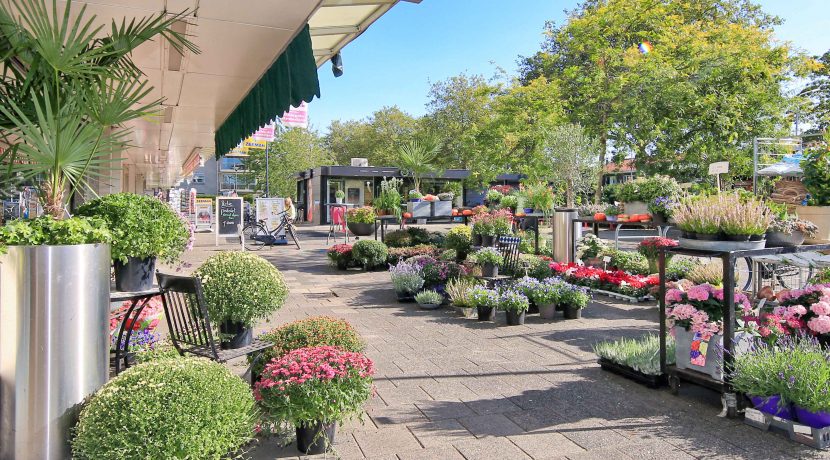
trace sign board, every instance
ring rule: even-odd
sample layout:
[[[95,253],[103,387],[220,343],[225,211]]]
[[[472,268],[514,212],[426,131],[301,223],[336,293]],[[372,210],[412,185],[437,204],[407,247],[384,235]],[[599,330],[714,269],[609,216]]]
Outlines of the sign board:
[[[260,149],[265,150],[267,146],[267,142],[263,140],[257,140],[252,137],[249,137],[243,141],[242,145],[242,149],[247,152],[250,149]]]
[[[717,162],[709,164],[708,173],[710,175],[724,174],[728,172],[729,166],[729,162],[723,161],[725,162]]]
[[[308,106],[306,102],[302,102],[299,107],[292,107],[279,119],[285,127],[296,127],[306,129],[308,128]]]
[[[195,205],[195,231],[212,231],[213,211],[213,201],[209,198],[197,198]]]
[[[218,245],[218,237],[240,236],[243,228],[244,210],[243,198],[239,197],[217,197],[216,201],[217,217],[215,234],[216,236],[216,245]]]
[[[277,228],[282,220],[282,216],[280,215],[284,210],[284,198],[256,198],[256,217],[257,221],[265,219],[268,230],[272,230]],[[281,230],[276,236],[280,238],[285,238],[285,231]]]

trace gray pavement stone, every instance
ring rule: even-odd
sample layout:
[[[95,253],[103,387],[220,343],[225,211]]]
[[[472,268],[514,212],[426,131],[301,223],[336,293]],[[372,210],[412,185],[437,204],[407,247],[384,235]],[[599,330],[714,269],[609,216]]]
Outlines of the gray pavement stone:
[[[502,437],[523,434],[524,430],[505,416],[501,414],[492,414],[488,415],[481,415],[470,417],[465,417],[458,420],[463,425],[474,435],[479,438],[491,436]]]

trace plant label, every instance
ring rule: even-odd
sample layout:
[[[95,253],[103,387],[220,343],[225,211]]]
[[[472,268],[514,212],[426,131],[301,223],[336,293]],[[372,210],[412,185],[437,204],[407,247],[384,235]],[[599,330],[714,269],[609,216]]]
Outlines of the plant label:
[[[710,163],[708,169],[708,174],[713,175],[724,174],[728,172],[729,166],[729,162],[723,161],[725,162],[720,162]]]
[[[751,409],[746,409],[745,413],[745,417],[747,420],[761,424],[767,424],[765,415],[761,412],[757,410]]]
[[[812,428],[808,426],[799,424],[800,423],[793,423],[793,431],[797,434],[801,434],[809,436],[812,436]]]
[[[603,262],[606,263],[610,263],[611,261],[611,257],[609,256],[604,256],[603,258]]]

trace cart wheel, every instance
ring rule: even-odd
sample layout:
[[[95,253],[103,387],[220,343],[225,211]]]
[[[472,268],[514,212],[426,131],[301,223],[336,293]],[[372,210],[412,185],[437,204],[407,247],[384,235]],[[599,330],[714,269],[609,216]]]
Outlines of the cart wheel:
[[[668,376],[668,381],[669,385],[671,394],[672,394],[676,396],[679,394],[680,384],[680,378],[673,374]]]

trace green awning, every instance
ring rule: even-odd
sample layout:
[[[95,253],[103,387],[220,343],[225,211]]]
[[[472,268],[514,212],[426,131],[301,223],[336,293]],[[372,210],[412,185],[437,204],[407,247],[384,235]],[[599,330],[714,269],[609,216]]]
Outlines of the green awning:
[[[320,88],[308,24],[302,31],[295,37],[282,54],[265,73],[216,131],[215,136],[215,153],[217,158],[226,154],[258,129],[284,113],[291,106],[299,106],[302,101],[310,102],[314,96],[320,97]]]

